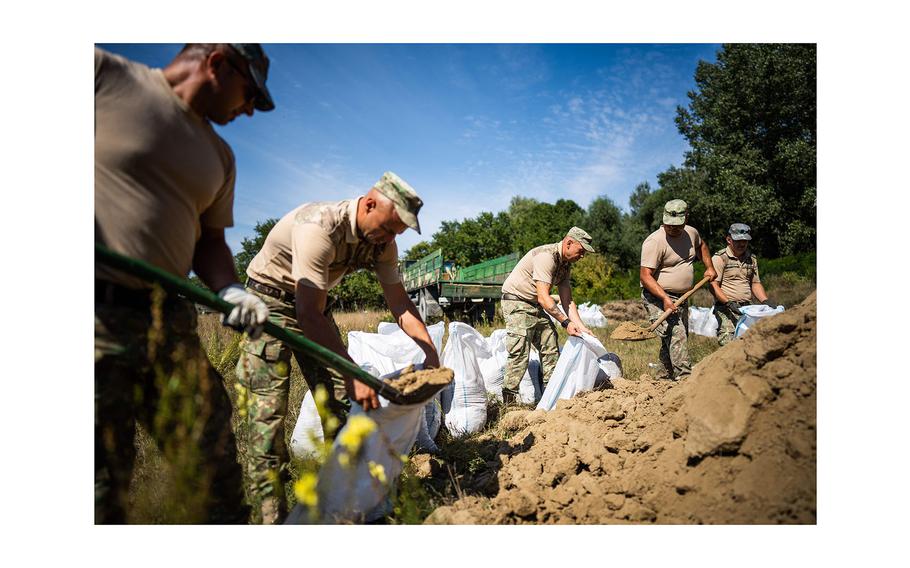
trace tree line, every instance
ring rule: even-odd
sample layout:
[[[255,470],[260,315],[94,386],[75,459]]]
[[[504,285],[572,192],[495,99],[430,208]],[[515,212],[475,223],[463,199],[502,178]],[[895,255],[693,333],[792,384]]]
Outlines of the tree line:
[[[405,252],[406,259],[418,259],[441,247],[445,258],[462,267],[513,252],[524,253],[537,245],[559,241],[574,224],[588,231],[599,254],[586,258],[573,271],[574,284],[591,299],[628,295],[630,290],[609,289],[620,284],[610,278],[617,274],[637,275],[641,244],[647,235],[660,227],[664,203],[671,199],[684,199],[690,207],[690,224],[697,227],[714,251],[722,247],[727,228],[736,221],[748,224],[753,230],[752,250],[761,258],[772,258],[814,251],[816,246],[816,53],[815,44],[726,44],[718,51],[716,62],[699,61],[694,75],[696,88],[688,93],[689,105],[676,107],[675,123],[690,145],[681,165],[671,167],[657,175],[658,188],[642,181],[631,193],[626,212],[605,195],[594,199],[586,209],[568,198],[549,203],[522,196],[513,197],[506,212],[483,212],[470,219],[444,221],[429,241],[421,241]],[[348,278],[337,292],[345,303],[361,306],[381,305],[381,290],[371,274],[361,273]],[[256,235],[244,240],[235,261],[242,275],[276,220],[272,219],[256,225]]]

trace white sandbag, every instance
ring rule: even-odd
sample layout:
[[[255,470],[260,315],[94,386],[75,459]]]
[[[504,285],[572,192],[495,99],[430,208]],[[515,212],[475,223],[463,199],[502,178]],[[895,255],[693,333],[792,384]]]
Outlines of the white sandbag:
[[[348,351],[353,360],[360,365],[368,364],[376,371],[371,373],[378,376],[391,373],[410,364],[422,364],[426,356],[421,348],[395,323],[380,322],[377,334],[357,331],[348,332]],[[424,423],[421,427],[417,439],[417,448],[437,453],[438,448],[433,440],[438,433],[441,422],[438,409],[440,400],[438,395],[426,403],[428,409],[424,413]],[[445,331],[444,322],[440,322],[426,327],[438,354],[442,349],[442,341]]]
[[[784,312],[784,307],[779,304],[776,308],[772,308],[763,304],[747,305],[739,307],[742,315],[737,322],[734,333],[735,338],[741,337],[752,326],[762,318],[771,316]]]
[[[352,407],[347,423],[337,436],[330,456],[319,472],[316,486],[318,518],[319,523],[344,523],[373,521],[387,513],[388,499],[394,488],[403,466],[401,456],[406,454],[414,443],[425,404],[403,405],[391,404],[380,396],[381,408],[366,412],[357,406]],[[307,523],[311,521],[308,510],[298,503],[288,517],[286,524]],[[359,449],[353,454],[345,444],[350,438],[359,439]],[[364,431],[365,418],[373,422],[373,430],[360,436],[354,435],[358,430]]]
[[[582,322],[589,328],[599,328],[606,327],[607,323],[607,319],[602,313],[599,305],[593,305],[589,303],[585,303],[577,307]]]
[[[437,435],[441,426],[442,419],[441,402],[441,393],[436,393],[424,406],[418,434],[415,443],[415,447],[419,450],[423,450],[436,455],[440,450],[434,441]]]
[[[542,382],[543,373],[539,354],[533,347],[530,352],[528,367],[522,379],[519,384],[518,390],[519,394],[518,397],[521,403],[526,404],[535,404],[540,400],[543,393]]]
[[[505,345],[506,329],[498,329],[493,331],[489,337],[484,339],[487,344],[491,356],[482,359],[479,363],[486,391],[494,397],[500,400],[502,399],[502,390],[504,383],[504,375],[507,358],[507,353]]]
[[[714,306],[709,308],[705,307],[688,307],[688,316],[689,332],[708,337],[717,337],[718,322],[714,314]]]
[[[594,383],[594,388],[605,386],[608,380],[622,377],[622,371],[621,360],[617,354],[608,351],[596,337],[586,333],[582,333],[581,338],[587,348],[592,351],[597,358],[597,362],[600,369]]]
[[[449,326],[449,336],[443,352],[443,366],[454,370],[454,380],[442,393],[441,401],[447,429],[453,436],[460,436],[476,432],[483,428],[486,422],[486,389],[480,367],[480,360],[492,357],[488,346],[482,335],[470,326],[460,322],[452,322]]]
[[[302,402],[299,414],[292,435],[290,451],[293,456],[298,459],[318,459],[318,449],[324,441],[324,436],[321,421],[317,410],[312,392],[308,390]]]
[[[592,390],[601,370],[597,354],[588,346],[583,338],[571,336],[567,341],[561,353],[555,369],[539,402],[536,409],[551,410],[559,399],[568,399],[583,391]]]

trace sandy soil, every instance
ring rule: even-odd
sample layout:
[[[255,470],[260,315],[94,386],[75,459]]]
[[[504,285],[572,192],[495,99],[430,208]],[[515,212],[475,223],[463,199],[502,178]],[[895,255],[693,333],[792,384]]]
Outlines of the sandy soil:
[[[416,370],[411,370],[412,366],[402,370],[401,374],[397,378],[387,381],[389,385],[398,390],[404,394],[410,394],[419,390],[425,387],[435,387],[439,385],[448,385],[454,379],[454,370],[443,367],[434,369]]]
[[[634,341],[651,339],[657,337],[654,333],[649,331],[645,326],[631,322],[623,322],[611,333],[610,338],[616,340]]]
[[[466,487],[468,495],[449,506],[437,508],[427,519],[427,523],[739,523],[816,523],[816,302],[814,293],[799,306],[758,323],[744,338],[734,341],[702,360],[683,383],[615,380],[612,389],[588,393],[558,404],[553,411],[511,411],[500,422],[514,434],[499,444],[479,487]]]
[[[606,303],[601,306],[601,311],[610,324],[623,321],[632,321],[647,320],[647,315],[641,300],[620,300]]]

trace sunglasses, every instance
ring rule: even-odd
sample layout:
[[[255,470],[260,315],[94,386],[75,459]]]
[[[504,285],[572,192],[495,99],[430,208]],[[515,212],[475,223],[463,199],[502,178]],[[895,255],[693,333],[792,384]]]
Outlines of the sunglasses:
[[[258,92],[257,88],[255,87],[251,76],[235,64],[230,57],[224,57],[230,67],[245,80],[244,101],[248,103],[251,101],[257,96]]]

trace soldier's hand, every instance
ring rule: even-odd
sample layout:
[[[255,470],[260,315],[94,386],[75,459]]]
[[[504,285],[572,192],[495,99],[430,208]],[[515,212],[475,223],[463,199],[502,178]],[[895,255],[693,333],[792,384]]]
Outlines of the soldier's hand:
[[[678,308],[674,304],[673,300],[668,297],[663,300],[663,306],[665,311],[669,310],[674,313],[678,311]]]
[[[362,409],[366,412],[380,407],[378,396],[374,389],[357,380],[351,379],[346,379],[345,384],[346,390],[349,398],[356,403],[361,405]]]
[[[774,308],[776,308],[778,304],[771,299],[772,298],[767,298],[766,300],[762,302],[765,305]]]
[[[217,293],[219,297],[236,306],[228,316],[222,316],[222,323],[239,331],[245,331],[253,340],[261,335],[264,324],[268,321],[269,311],[265,303],[258,297],[247,292],[243,286],[238,283],[234,283],[227,286]]]
[[[580,336],[582,332],[578,325],[571,321],[566,328],[566,332],[571,336]]]
[[[738,316],[742,315],[740,308],[741,307],[739,303],[735,301],[727,301],[726,306],[734,315]]]
[[[705,277],[709,277],[709,282],[712,281],[716,280],[717,276],[716,270],[712,267],[708,267],[710,268],[707,268],[704,274]]]

